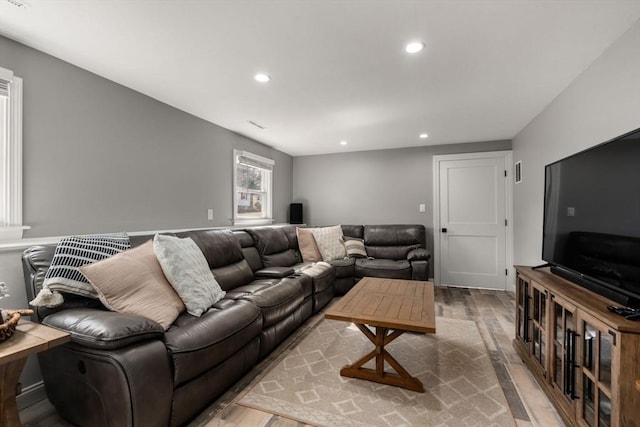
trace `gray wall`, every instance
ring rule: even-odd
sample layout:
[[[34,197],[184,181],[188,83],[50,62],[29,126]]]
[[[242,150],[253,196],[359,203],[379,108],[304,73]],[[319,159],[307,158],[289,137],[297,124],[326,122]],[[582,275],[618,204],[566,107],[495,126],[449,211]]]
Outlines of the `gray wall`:
[[[234,148],[246,150],[275,160],[273,214],[277,222],[286,222],[292,191],[292,157],[169,106],[65,62],[0,36],[0,67],[10,69],[24,80],[23,169],[23,224],[33,227],[24,233],[26,238],[86,233],[228,226],[232,215],[232,153]],[[10,249],[0,249],[0,281],[6,281],[11,296],[1,302],[4,307],[28,308],[22,275],[21,247]],[[40,376],[35,357],[30,357],[21,378],[25,392],[18,401],[21,407],[43,396],[39,386]],[[214,221],[207,221],[207,208],[214,209]]]
[[[293,166],[293,200],[304,204],[304,221],[311,225],[352,224],[400,224],[404,223],[423,224],[427,229],[427,247],[433,253],[433,208],[432,197],[433,183],[432,160],[434,155],[506,150],[511,150],[511,141],[491,141],[474,143],[387,150],[369,151],[313,156],[294,157]],[[426,213],[418,213],[419,204],[426,204]]]
[[[65,235],[83,233],[220,226],[229,226],[232,213],[232,150],[238,147],[275,160],[274,183],[274,216],[277,222],[286,222],[291,195],[292,157],[188,114],[65,62],[0,36],[0,67],[8,68],[24,80],[24,223],[32,227],[24,237]],[[214,208],[214,221],[207,221],[207,208]]]
[[[607,50],[524,129],[513,139],[514,161],[522,160],[523,182],[514,186],[514,260],[516,264],[533,265],[541,263],[544,181],[544,166],[552,162],[640,127],[640,20]]]

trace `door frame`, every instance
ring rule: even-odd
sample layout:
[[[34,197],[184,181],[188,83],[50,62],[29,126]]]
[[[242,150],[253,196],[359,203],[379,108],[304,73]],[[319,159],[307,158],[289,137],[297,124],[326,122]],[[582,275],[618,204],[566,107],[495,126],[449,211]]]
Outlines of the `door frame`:
[[[502,157],[504,161],[504,165],[506,173],[505,194],[505,213],[507,221],[506,232],[505,264],[507,268],[506,283],[505,291],[515,291],[515,270],[513,266],[513,174],[512,150],[504,150],[502,151],[467,153],[457,154],[437,155],[433,155],[433,230],[434,256],[432,257],[434,268],[434,284],[438,286],[441,285],[440,257],[441,252],[440,201],[440,173],[441,163],[447,161],[453,161],[470,160],[497,157]]]

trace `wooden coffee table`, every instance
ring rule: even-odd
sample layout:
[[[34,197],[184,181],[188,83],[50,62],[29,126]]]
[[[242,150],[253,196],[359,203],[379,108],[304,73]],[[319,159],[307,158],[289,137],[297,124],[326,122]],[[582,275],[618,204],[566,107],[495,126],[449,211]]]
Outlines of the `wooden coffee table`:
[[[354,363],[343,367],[339,374],[343,376],[357,378],[400,387],[419,392],[424,392],[424,387],[420,380],[410,375],[389,353],[385,347],[399,336],[408,331],[427,333],[435,333],[434,288],[431,282],[364,277],[341,299],[326,311],[324,317],[330,319],[353,322],[375,346],[373,350]],[[362,366],[375,357],[376,370],[362,367]],[[385,360],[396,372],[385,372],[384,367]]]

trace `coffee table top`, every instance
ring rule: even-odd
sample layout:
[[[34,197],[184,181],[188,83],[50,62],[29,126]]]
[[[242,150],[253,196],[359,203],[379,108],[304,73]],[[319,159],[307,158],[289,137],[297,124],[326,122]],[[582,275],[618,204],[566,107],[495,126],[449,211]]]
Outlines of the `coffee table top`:
[[[365,277],[358,282],[347,294],[325,311],[325,318],[375,326],[416,332],[435,333],[435,311],[433,282],[419,281]]]

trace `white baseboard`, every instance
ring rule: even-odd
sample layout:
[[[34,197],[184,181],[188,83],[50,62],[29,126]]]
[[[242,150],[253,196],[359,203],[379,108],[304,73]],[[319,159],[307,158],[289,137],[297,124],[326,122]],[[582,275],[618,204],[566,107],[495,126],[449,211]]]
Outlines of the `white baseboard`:
[[[18,410],[21,410],[34,404],[47,399],[46,393],[45,391],[43,382],[40,381],[25,388],[20,395],[18,395],[16,399]]]

